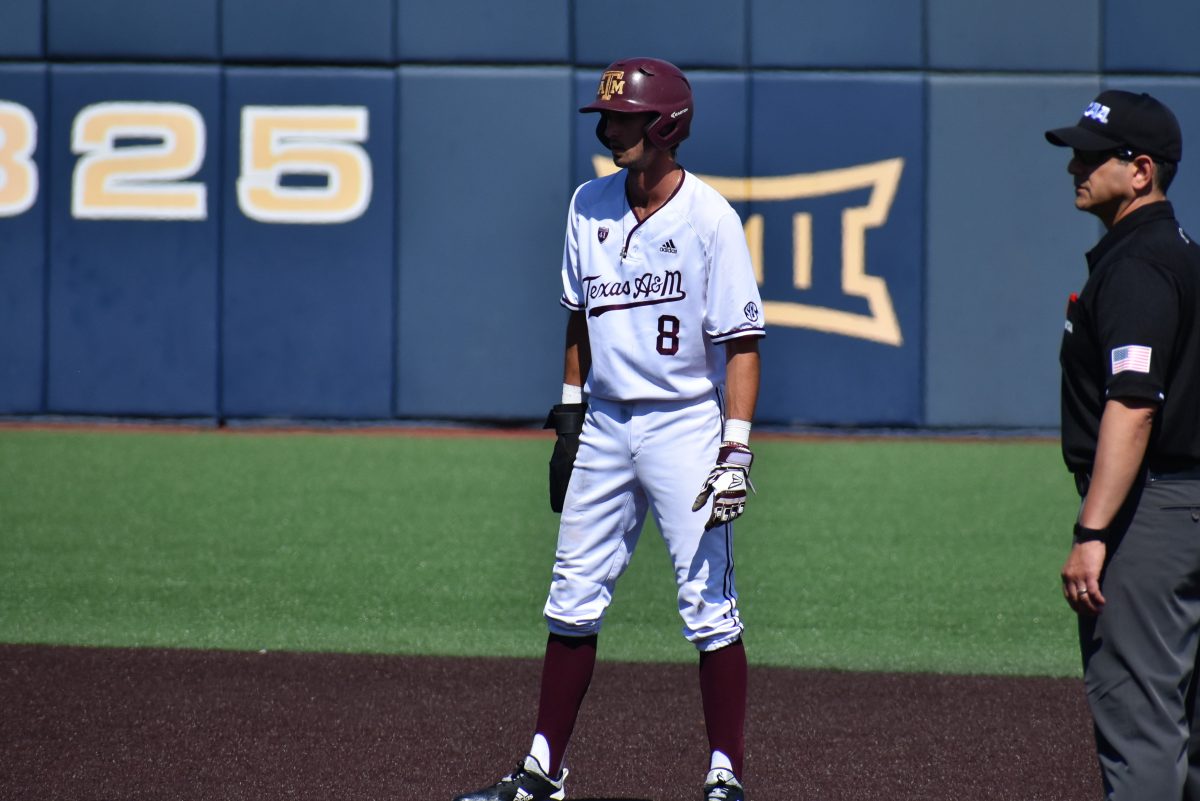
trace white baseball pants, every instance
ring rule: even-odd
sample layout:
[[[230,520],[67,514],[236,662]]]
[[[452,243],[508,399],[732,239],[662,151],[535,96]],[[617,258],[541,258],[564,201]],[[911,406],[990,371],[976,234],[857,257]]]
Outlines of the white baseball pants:
[[[582,637],[599,631],[618,579],[628,567],[648,510],[659,528],[673,563],[684,636],[702,651],[716,650],[737,640],[742,630],[734,578],[732,523],[705,530],[709,507],[693,512],[692,505],[716,459],[722,433],[722,410],[716,395],[687,401],[618,403],[590,398],[577,456],[562,512],[553,578],[544,612],[551,633]]]

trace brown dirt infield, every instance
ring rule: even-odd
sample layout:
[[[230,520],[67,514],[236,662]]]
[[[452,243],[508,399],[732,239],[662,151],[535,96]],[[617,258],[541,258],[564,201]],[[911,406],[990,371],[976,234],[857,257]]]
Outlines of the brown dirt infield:
[[[7,801],[376,801],[447,801],[460,792],[490,783],[510,767],[529,745],[540,664],[529,660],[465,660],[366,655],[210,652],[0,645],[0,799]],[[849,673],[751,667],[746,782],[751,801],[963,801],[1089,801],[1100,797],[1089,720],[1078,680]],[[695,666],[609,663],[601,659],[572,744],[568,797],[576,801],[696,801],[706,765]]]

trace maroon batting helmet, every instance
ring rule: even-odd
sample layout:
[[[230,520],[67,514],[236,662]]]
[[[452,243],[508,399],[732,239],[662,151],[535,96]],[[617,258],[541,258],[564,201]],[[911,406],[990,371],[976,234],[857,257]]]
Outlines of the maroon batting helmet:
[[[579,109],[580,113],[595,112],[653,113],[657,115],[646,127],[645,134],[655,147],[665,150],[670,149],[686,139],[689,134],[694,105],[690,84],[682,72],[671,63],[659,59],[640,57],[616,61],[606,68],[600,81],[595,100]],[[603,117],[597,127],[597,137],[607,146],[603,133]]]

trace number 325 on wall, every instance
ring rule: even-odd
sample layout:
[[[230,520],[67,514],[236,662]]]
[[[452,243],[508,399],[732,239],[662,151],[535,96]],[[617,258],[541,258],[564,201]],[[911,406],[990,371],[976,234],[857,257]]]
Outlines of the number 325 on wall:
[[[204,220],[208,217],[206,185],[190,180],[200,168],[207,152],[204,120],[196,109],[185,104],[157,102],[105,102],[83,108],[72,122],[71,151],[78,155],[72,178],[72,215],[82,219],[168,220]],[[372,164],[362,144],[368,137],[368,110],[358,106],[247,106],[242,109],[240,126],[240,169],[236,184],[239,209],[249,218],[266,223],[342,224],[361,216],[369,205],[372,192]],[[37,135],[36,122],[29,110],[18,104],[0,100],[0,217],[17,215],[31,208],[38,195],[38,172],[33,157]]]

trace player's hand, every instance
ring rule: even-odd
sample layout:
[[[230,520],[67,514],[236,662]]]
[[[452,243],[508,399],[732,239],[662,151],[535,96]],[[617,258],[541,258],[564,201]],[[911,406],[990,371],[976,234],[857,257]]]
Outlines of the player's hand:
[[[721,445],[715,466],[708,476],[692,507],[693,512],[698,511],[713,497],[711,514],[705,526],[706,530],[718,525],[732,521],[743,513],[747,497],[747,488],[755,490],[749,479],[749,472],[754,457],[748,446],[732,442],[726,442]]]
[[[558,434],[549,464],[549,492],[551,509],[555,512],[561,512],[567,489],[578,449],[579,439],[586,410],[586,404],[557,404],[551,410],[543,428],[553,428]]]

